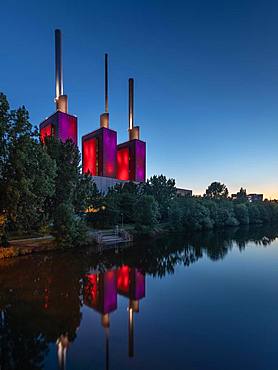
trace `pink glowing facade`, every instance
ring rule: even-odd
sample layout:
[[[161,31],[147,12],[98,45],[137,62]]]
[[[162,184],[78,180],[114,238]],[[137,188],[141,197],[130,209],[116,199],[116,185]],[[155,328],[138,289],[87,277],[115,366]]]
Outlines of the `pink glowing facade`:
[[[135,139],[118,145],[117,148],[117,178],[121,180],[125,180],[139,182],[145,182],[146,178],[146,143],[140,140]]]
[[[110,129],[102,127],[95,131],[89,134],[82,137],[82,162],[83,174],[88,172],[93,176],[101,176],[115,178],[116,176],[116,157],[117,137],[117,133]]]
[[[71,115],[60,111],[56,111],[56,112],[45,120],[40,124],[40,135],[43,142],[46,136],[55,136],[59,139],[64,142],[67,140],[72,140],[77,146],[77,117]]]
[[[128,147],[123,146],[123,147],[117,150],[117,179],[122,180],[129,181],[129,147],[127,146]]]
[[[117,287],[118,293],[129,298],[133,300],[139,300],[145,297],[145,274],[138,269],[126,266],[123,266],[117,270]]]
[[[89,274],[85,275],[84,280],[83,296],[84,302],[87,306],[92,308],[101,313],[106,314],[112,312],[117,309],[117,293],[132,300],[140,300],[145,297],[145,274],[139,269],[127,266],[123,266],[116,270],[112,270],[101,273]]]
[[[46,126],[41,127],[40,132],[40,137],[43,143],[44,143],[46,137],[50,136],[54,136],[55,134],[55,128],[53,124],[49,123],[49,124],[44,125]]]
[[[96,274],[89,274],[85,276],[84,297],[84,303],[88,306],[93,308],[100,313],[105,314],[112,312],[117,309],[117,290],[116,271],[112,270],[104,273]]]

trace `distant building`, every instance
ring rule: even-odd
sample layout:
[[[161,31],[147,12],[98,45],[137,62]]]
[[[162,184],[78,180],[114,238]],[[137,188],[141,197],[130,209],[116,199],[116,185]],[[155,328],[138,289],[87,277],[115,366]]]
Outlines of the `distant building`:
[[[263,201],[263,194],[259,194],[253,193],[255,194],[248,194],[247,197],[249,202]]]
[[[192,190],[184,189],[180,188],[176,188],[176,193],[178,197],[191,197],[192,195]]]
[[[247,199],[250,203],[259,201],[263,201],[264,197],[263,198],[263,194],[258,194],[254,193],[252,194],[248,194],[246,195]],[[239,192],[235,194],[231,194],[231,198],[232,200],[236,200],[240,198],[241,196],[241,194]]]

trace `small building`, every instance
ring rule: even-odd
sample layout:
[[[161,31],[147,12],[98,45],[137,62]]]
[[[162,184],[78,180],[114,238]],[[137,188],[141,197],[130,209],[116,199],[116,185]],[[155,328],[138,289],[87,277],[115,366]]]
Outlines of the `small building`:
[[[247,199],[250,203],[259,201],[263,201],[264,197],[263,198],[263,194],[251,193],[253,194],[246,194],[246,197]],[[232,200],[236,200],[240,199],[241,195],[239,191],[238,193],[234,194],[231,194],[231,198]]]
[[[263,194],[258,194],[254,193],[252,194],[248,194],[247,197],[249,202],[252,202],[263,201]]]
[[[185,189],[181,188],[176,188],[176,193],[178,197],[191,197],[192,195],[192,190]]]

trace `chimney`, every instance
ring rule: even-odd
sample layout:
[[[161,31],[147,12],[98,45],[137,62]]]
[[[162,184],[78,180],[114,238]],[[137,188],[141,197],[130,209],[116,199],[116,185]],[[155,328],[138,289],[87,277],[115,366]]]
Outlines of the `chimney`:
[[[105,57],[105,113],[108,113],[108,55],[106,52]]]
[[[62,41],[61,30],[57,29],[55,31],[55,72],[56,94],[55,98],[56,106],[56,110],[59,111],[66,113],[68,112],[68,103],[67,96],[63,94],[63,85],[62,64]]]
[[[134,126],[134,81],[131,77],[129,80],[129,130],[132,130]]]
[[[101,114],[100,119],[100,127],[109,128],[109,121],[108,102],[108,55],[109,54],[105,53],[105,113]]]
[[[129,80],[129,131],[129,140],[139,139],[139,126],[134,126],[134,80],[135,79],[131,78]]]

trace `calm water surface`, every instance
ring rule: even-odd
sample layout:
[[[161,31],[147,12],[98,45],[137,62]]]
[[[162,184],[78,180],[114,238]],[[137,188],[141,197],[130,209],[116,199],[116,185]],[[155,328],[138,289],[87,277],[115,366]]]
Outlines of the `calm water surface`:
[[[146,243],[118,253],[110,252],[98,258],[89,250],[24,257],[0,263],[0,370],[67,369],[81,370],[96,369],[144,369],[227,370],[231,369],[254,370],[278,370],[278,228],[258,228],[235,229],[191,236],[177,235]]]

